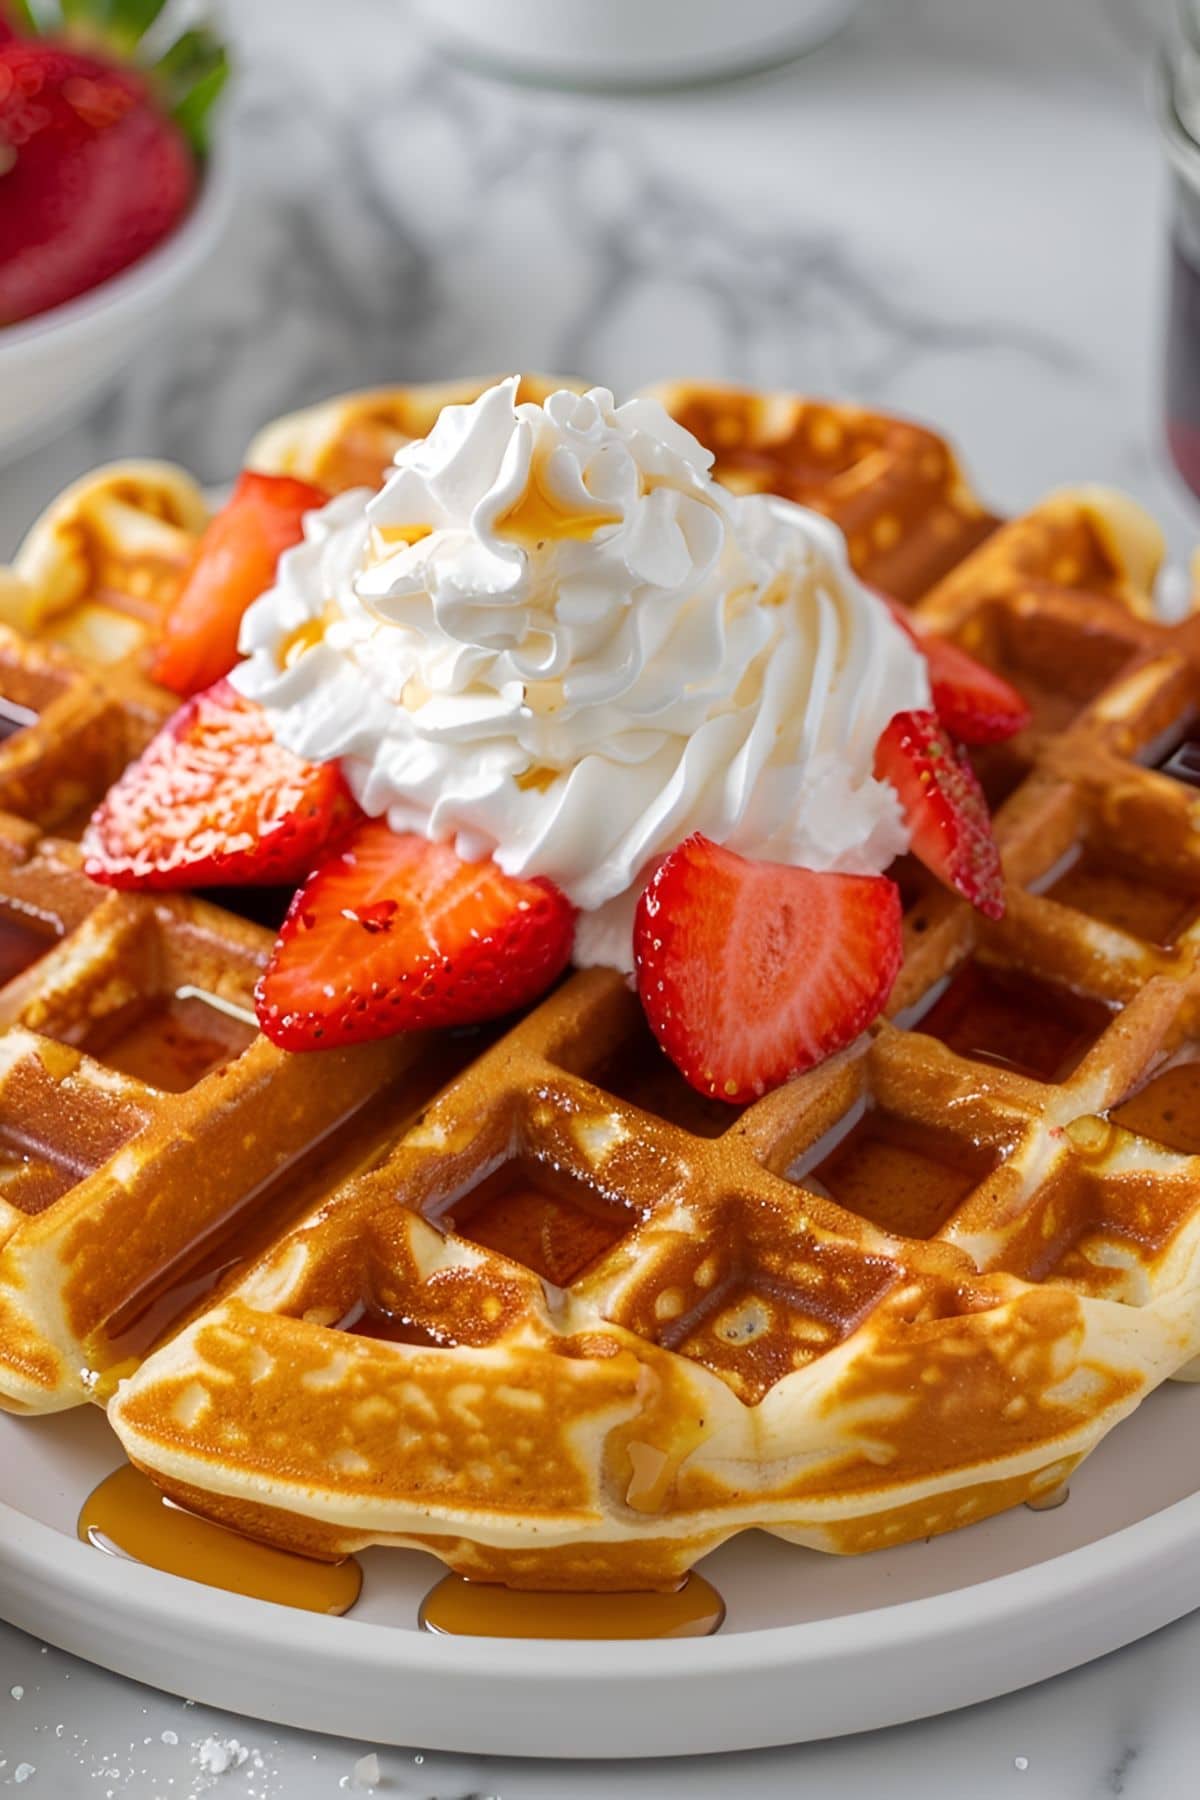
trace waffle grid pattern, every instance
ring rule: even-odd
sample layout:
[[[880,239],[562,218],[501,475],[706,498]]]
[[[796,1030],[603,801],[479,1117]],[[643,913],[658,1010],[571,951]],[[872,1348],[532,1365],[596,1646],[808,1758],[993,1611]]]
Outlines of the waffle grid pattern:
[[[129,1452],[185,1503],[278,1542],[330,1555],[372,1540],[423,1544],[466,1572],[534,1585],[655,1586],[750,1524],[830,1550],[858,1550],[948,1528],[1049,1490],[1149,1388],[1197,1355],[1195,1160],[1152,1136],[1179,1134],[1143,1104],[1136,1136],[1113,1123],[1165,1076],[1186,1082],[1197,1025],[1200,876],[1191,788],[1152,767],[1185,738],[1200,701],[1195,622],[1167,629],[1148,616],[1157,541],[1148,520],[1114,496],[1075,490],[998,530],[933,434],[851,408],[677,385],[661,397],[714,451],[724,480],[816,504],[845,528],[857,568],[1022,686],[1035,706],[1031,732],[979,761],[999,814],[1010,888],[1009,917],[991,926],[906,866],[906,961],[887,1022],[839,1059],[740,1114],[692,1095],[656,1053],[625,984],[601,971],[574,977],[498,1044],[400,1042],[317,1058],[285,1057],[250,1032],[244,1013],[270,934],[204,899],[101,895],[82,877],[69,835],[172,704],[144,675],[156,627],[206,514],[193,483],[160,465],[124,465],[68,490],[0,581],[0,695],[19,726],[0,746],[0,915],[19,936],[0,996],[0,1401],[35,1411],[101,1397],[161,1339],[109,1408]],[[352,397],[270,428],[250,460],[339,487],[377,478],[398,443],[471,388]]]
[[[578,975],[448,1088],[378,1168],[333,1196],[149,1361],[110,1408],[127,1450],[182,1501],[271,1540],[330,1555],[375,1540],[423,1545],[466,1573],[532,1585],[624,1586],[668,1582],[723,1538],[752,1524],[827,1550],[861,1550],[950,1528],[1050,1490],[1143,1394],[1198,1353],[1196,1159],[1105,1117],[1190,1058],[1195,1022],[1200,875],[1192,790],[1151,766],[1187,734],[1200,702],[1196,626],[1156,624],[1148,598],[1159,549],[1153,526],[1118,496],[1075,489],[1001,529],[972,501],[948,452],[928,435],[848,410],[673,388],[667,404],[717,450],[719,474],[814,501],[844,525],[859,569],[1024,688],[1035,708],[1031,731],[979,762],[995,795],[1010,890],[1008,918],[994,926],[906,867],[906,957],[890,1018],[848,1053],[727,1122],[657,1065],[633,999],[614,976]]]
[[[408,1039],[306,1062],[280,1053],[256,1031],[252,991],[274,936],[257,919],[275,896],[222,895],[249,916],[201,897],[106,893],[84,877],[75,841],[95,804],[178,703],[146,674],[162,615],[186,569],[209,509],[185,473],[163,464],[131,463],[109,467],[67,489],[29,533],[11,569],[0,570],[0,1406],[38,1412],[103,1398],[183,1306],[213,1286],[227,1267],[366,1159],[467,1053]]]

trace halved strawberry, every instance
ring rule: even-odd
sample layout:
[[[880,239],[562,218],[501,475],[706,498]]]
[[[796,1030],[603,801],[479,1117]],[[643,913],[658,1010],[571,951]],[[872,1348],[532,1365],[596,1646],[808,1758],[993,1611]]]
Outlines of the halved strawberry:
[[[896,622],[927,659],[934,710],[945,729],[959,742],[977,746],[1005,741],[1029,725],[1031,709],[1015,687],[951,641],[922,629],[913,615],[879,588],[871,589],[888,608]]]
[[[564,968],[571,954],[575,914],[568,900],[549,881],[509,878],[491,861],[466,863],[449,847],[412,834],[395,834],[383,820],[364,822],[295,897],[256,995],[260,1028],[279,1046],[296,1051],[332,1047],[387,1036],[402,1030],[469,1024],[499,1016],[539,998]]]
[[[635,922],[635,959],[639,997],[658,1042],[690,1084],[701,1092],[733,1103],[749,1101],[849,1044],[882,1010],[901,964],[901,907],[896,885],[884,877],[820,873],[773,863],[750,861],[696,833],[663,859],[640,899]]]
[[[188,575],[165,620],[162,638],[151,671],[155,679],[185,698],[207,687],[229,672],[238,659],[237,645],[241,620],[249,605],[273,583],[280,554],[301,539],[304,514],[325,504],[327,497],[318,487],[291,477],[243,471],[228,502],[210,521],[200,541]]]
[[[999,919],[1004,913],[1003,875],[985,798],[965,753],[952,743],[932,711],[917,711],[898,714],[883,733],[876,752],[875,776],[892,784],[898,795],[912,835],[912,850],[938,878],[989,917]]]
[[[82,841],[85,870],[93,880],[117,888],[162,889],[207,885],[295,883],[304,878],[329,843],[358,813],[336,765],[311,765],[274,741],[264,710],[222,681],[183,705],[112,788],[94,814]]]

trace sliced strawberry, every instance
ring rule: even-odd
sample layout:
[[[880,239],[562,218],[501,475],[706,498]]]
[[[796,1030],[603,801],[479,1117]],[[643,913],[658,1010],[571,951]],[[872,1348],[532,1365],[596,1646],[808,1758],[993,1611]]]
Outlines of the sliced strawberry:
[[[912,837],[912,850],[940,880],[963,896],[988,917],[999,919],[1004,913],[1003,876],[984,794],[963,750],[955,747],[931,711],[916,711],[896,715],[882,736],[876,752],[875,775],[893,786],[900,799]]]
[[[897,888],[887,878],[824,873],[745,859],[696,833],[663,860],[640,899],[635,922],[635,957],[638,991],[650,1025],[662,1047],[693,1088],[731,1103],[748,1102],[846,1046],[879,1014],[901,965],[901,909]]]
[[[1009,682],[947,639],[929,633],[918,640],[927,658],[933,703],[940,722],[955,740],[976,747],[1004,741],[1029,726],[1032,715],[1027,702]]]
[[[297,883],[310,871],[330,842],[357,814],[336,765],[310,765],[274,740],[263,710],[222,681],[182,706],[110,791],[93,816],[82,842],[85,870],[93,880],[118,888],[163,889],[207,885]]]
[[[448,845],[431,843],[416,834],[394,834],[382,820],[362,823],[342,848],[319,868],[294,900],[256,994],[261,1029],[279,1046],[297,1051],[331,1047],[387,1036],[402,1030],[470,1024],[495,1017],[538,999],[564,968],[571,954],[575,913],[566,898],[549,881],[509,878],[491,861],[466,863]]]
[[[327,496],[317,487],[295,478],[243,471],[228,503],[213,517],[202,536],[189,573],[165,621],[163,635],[151,670],[154,678],[183,697],[190,696],[226,675],[235,666],[241,619],[251,603],[273,583],[280,554],[301,539],[304,514],[325,504]]]
[[[921,629],[911,613],[877,587],[870,590],[887,606],[894,620],[927,659],[933,706],[941,723],[955,740],[975,747],[1004,741],[1028,726],[1032,712],[1021,694],[1006,680],[947,639]]]

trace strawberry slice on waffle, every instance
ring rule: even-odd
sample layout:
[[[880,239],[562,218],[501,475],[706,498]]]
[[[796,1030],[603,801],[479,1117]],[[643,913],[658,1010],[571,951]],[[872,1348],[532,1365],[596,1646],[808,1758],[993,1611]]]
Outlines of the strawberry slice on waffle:
[[[999,920],[1004,914],[1003,874],[985,797],[964,750],[954,745],[932,711],[898,713],[883,734],[876,751],[875,776],[891,784],[899,798],[911,832],[913,853],[947,886],[961,895],[987,917]]]
[[[1002,742],[1029,726],[1032,712],[1023,697],[1009,682],[948,639],[920,628],[913,614],[875,587],[871,591],[886,605],[893,619],[927,660],[933,709],[947,733],[959,743],[980,746]]]
[[[844,1048],[881,1012],[899,970],[901,951],[901,909],[897,887],[886,877],[827,873],[747,859],[696,833],[662,860],[641,898],[634,927],[637,988],[649,1023],[661,1046],[691,1085],[704,1094],[736,1103],[750,1101]]]
[[[151,671],[155,679],[184,698],[196,693],[228,674],[238,659],[238,636],[243,616],[251,603],[273,583],[280,554],[301,540],[305,514],[326,504],[325,492],[311,484],[291,477],[243,471],[227,504],[210,521],[201,538],[187,576],[164,622],[162,636]]]
[[[503,1015],[539,998],[568,964],[573,942],[575,909],[550,881],[509,877],[493,861],[465,862],[447,845],[391,831],[384,820],[363,822],[296,895],[257,992],[259,1022],[266,1035],[283,1048],[302,1051],[366,1041],[404,1030],[475,1023]]]
[[[91,818],[82,843],[85,871],[94,881],[116,888],[160,889],[246,884],[286,884],[300,881],[358,814],[337,766],[308,763],[275,741],[265,712],[223,680],[183,705],[115,784]]]

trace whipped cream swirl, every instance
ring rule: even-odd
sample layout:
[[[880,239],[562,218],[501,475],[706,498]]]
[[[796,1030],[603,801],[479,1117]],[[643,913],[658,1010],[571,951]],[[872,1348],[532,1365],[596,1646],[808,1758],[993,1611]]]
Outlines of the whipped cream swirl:
[[[358,802],[395,828],[453,842],[467,859],[492,854],[509,874],[551,878],[581,910],[575,959],[631,969],[635,901],[656,859],[695,830],[746,855],[824,870],[878,873],[908,843],[894,792],[871,775],[876,741],[896,712],[930,704],[925,662],[849,568],[843,536],[821,516],[779,498],[734,495],[710,476],[711,456],[648,397],[617,406],[607,389],[555,393],[542,405],[517,403],[514,379],[443,412],[428,437],[403,447],[381,492],[349,491],[306,520],[304,541],[282,558],[276,583],[246,614],[235,685],[266,708],[277,739],[311,761],[339,759]]]

